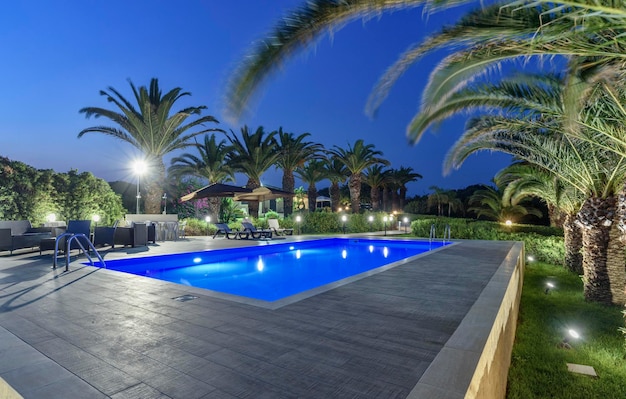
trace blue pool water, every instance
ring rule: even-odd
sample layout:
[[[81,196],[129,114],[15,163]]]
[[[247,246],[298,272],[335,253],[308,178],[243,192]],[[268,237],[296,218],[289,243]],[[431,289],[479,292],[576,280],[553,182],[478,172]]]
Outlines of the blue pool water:
[[[400,241],[383,240],[333,238],[311,241],[284,243],[260,246],[207,251],[129,259],[111,260],[106,262],[107,269],[115,270],[205,289],[267,301],[274,301],[315,288],[438,248],[446,244],[440,242]]]

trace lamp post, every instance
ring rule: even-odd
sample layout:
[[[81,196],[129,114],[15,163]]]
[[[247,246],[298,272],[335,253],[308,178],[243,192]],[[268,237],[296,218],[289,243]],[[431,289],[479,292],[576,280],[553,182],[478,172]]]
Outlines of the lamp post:
[[[372,232],[372,225],[374,220],[374,216],[373,215],[369,215],[368,219],[370,227],[370,232]]]
[[[346,225],[347,217],[346,215],[342,215],[341,220],[342,220],[342,224],[343,234],[346,234]]]
[[[384,234],[386,237],[387,233],[387,225],[388,217],[386,216],[383,217],[384,227]]]
[[[408,220],[408,218],[406,217],[403,218],[403,222],[405,229],[405,234],[407,234]]]
[[[101,218],[100,219],[100,215],[96,214],[95,213],[92,217],[93,222],[94,220],[95,226],[96,227],[97,227],[97,223],[99,222]]]
[[[146,163],[142,160],[138,160],[134,162],[133,168],[137,176],[136,197],[136,214],[139,214],[140,206],[141,193],[140,190],[140,178],[143,173],[145,173],[146,167]]]
[[[301,216],[299,215],[296,216],[296,221],[298,228],[298,235],[302,234],[301,233],[300,228],[300,224],[302,220]]]
[[[205,221],[207,224],[207,236],[209,236],[210,235],[209,230],[209,225],[211,221],[211,219],[210,215],[208,215],[205,217]]]

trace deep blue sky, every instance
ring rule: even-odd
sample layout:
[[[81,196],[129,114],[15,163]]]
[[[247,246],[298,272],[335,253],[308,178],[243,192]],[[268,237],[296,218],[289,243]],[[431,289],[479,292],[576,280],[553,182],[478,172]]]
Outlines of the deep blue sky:
[[[425,178],[410,186],[408,195],[425,194],[433,184],[445,188],[459,188],[478,183],[488,183],[495,173],[508,164],[509,158],[500,154],[479,154],[470,158],[461,169],[446,177],[442,177],[442,163],[445,153],[462,132],[464,118],[457,118],[426,134],[417,146],[408,146],[405,134],[406,126],[418,108],[424,82],[440,57],[429,57],[411,69],[397,84],[375,119],[368,118],[363,112],[368,93],[382,73],[409,45],[441,27],[442,22],[452,23],[460,13],[455,11],[425,16],[420,9],[398,11],[363,22],[359,20],[320,40],[314,49],[298,55],[268,81],[253,107],[253,112],[233,126],[225,121],[222,100],[227,77],[255,40],[261,38],[285,11],[302,4],[304,0],[240,0],[130,1],[114,0],[102,1],[60,0],[6,2],[0,15],[0,49],[3,61],[0,65],[0,155],[40,168],[50,168],[62,173],[70,170],[89,171],[106,180],[134,180],[128,166],[136,152],[127,144],[100,134],[89,134],[78,140],[77,133],[88,126],[105,124],[103,119],[87,119],[77,111],[84,106],[110,107],[98,91],[112,86],[128,98],[132,97],[127,80],[131,79],[137,86],[147,85],[152,77],[157,77],[164,92],[178,86],[193,94],[179,105],[206,105],[209,113],[222,122],[219,127],[238,131],[244,123],[254,129],[261,124],[268,132],[282,126],[285,131],[297,133],[310,132],[312,141],[345,147],[359,138],[381,150],[394,167],[411,167]],[[281,186],[280,173],[272,169],[263,176],[264,183]],[[247,179],[240,175],[236,182],[243,185]],[[321,182],[317,188],[327,187],[327,182]]]

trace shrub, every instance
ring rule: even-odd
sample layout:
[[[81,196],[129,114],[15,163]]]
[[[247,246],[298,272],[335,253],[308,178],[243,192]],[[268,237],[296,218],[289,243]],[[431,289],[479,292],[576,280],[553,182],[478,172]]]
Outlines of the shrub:
[[[554,264],[563,264],[565,254],[562,230],[545,226],[519,225],[506,226],[496,222],[454,218],[438,217],[423,217],[418,218],[411,223],[411,231],[415,236],[429,238],[431,225],[435,225],[435,238],[441,239],[446,225],[450,226],[452,239],[500,240],[524,241],[526,253],[533,256],[538,260]]]

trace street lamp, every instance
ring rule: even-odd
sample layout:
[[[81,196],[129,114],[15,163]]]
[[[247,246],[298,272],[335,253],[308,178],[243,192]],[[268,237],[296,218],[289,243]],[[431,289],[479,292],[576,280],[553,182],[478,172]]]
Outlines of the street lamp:
[[[342,215],[341,220],[342,220],[342,224],[343,234],[347,233],[346,232],[346,225],[347,217],[346,215]]]
[[[298,235],[302,234],[301,233],[300,228],[300,224],[302,220],[301,216],[299,215],[297,215],[296,218],[296,222],[298,226]]]
[[[146,163],[142,160],[136,160],[133,165],[133,167],[134,171],[137,176],[136,197],[136,214],[139,214],[139,205],[141,197],[140,186],[140,179],[141,175],[145,173],[146,169]]]

